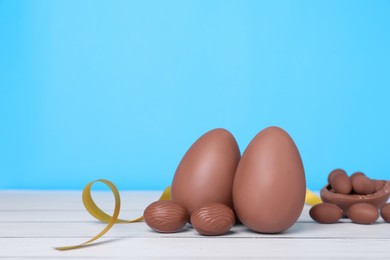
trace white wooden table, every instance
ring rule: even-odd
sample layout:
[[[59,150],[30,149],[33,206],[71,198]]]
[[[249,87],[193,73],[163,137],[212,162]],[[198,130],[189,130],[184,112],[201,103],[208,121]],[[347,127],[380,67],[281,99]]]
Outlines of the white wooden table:
[[[145,223],[117,224],[95,246],[69,251],[55,251],[53,247],[77,244],[85,241],[100,231],[105,225],[92,218],[82,205],[81,192],[77,191],[0,191],[0,259],[51,259],[55,258],[68,259],[100,258],[107,259],[256,259],[261,257],[273,259],[362,259],[390,259],[390,225],[381,219],[374,225],[360,225],[351,223],[346,218],[337,224],[326,225],[313,222],[308,215],[309,206],[306,206],[298,222],[285,233],[274,235],[253,233],[243,226],[235,226],[228,235],[217,237],[207,237],[199,235],[190,227],[184,232],[172,234],[162,234],[151,231]],[[140,216],[147,205],[159,198],[160,192],[121,192],[122,203],[121,218],[131,219]],[[111,212],[114,202],[110,192],[93,192],[94,199],[101,208]]]

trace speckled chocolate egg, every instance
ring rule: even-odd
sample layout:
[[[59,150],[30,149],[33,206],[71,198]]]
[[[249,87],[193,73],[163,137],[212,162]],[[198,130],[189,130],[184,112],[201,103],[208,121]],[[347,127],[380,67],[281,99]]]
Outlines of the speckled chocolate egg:
[[[304,168],[299,152],[294,142],[288,134],[283,129],[276,127],[269,127],[258,133],[250,143],[243,154],[237,169],[233,187],[233,195],[234,207],[237,215],[241,222],[252,230],[263,233],[276,233],[281,232],[289,228],[296,222],[302,211],[304,205],[306,188]]]
[[[232,208],[232,189],[234,177],[238,163],[240,159],[240,153],[237,142],[231,133],[224,129],[218,129],[210,130],[202,136],[191,146],[182,159],[176,170],[172,184],[171,191],[171,199],[176,202],[184,206],[190,214],[195,210],[208,203],[215,202],[222,203]]]

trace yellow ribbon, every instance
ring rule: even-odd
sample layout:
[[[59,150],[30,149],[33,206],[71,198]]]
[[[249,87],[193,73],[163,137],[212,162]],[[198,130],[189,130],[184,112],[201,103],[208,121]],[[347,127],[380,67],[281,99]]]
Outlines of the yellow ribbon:
[[[107,180],[103,179],[99,179],[91,182],[86,185],[83,191],[82,196],[82,200],[84,205],[86,209],[92,216],[101,221],[107,223],[106,227],[102,231],[92,238],[85,242],[77,245],[60,247],[57,247],[54,249],[62,251],[81,248],[86,246],[101,237],[110,230],[112,226],[116,223],[131,223],[143,221],[144,217],[142,216],[132,220],[124,220],[118,218],[120,210],[120,197],[119,192],[115,185],[111,182]],[[97,206],[93,200],[91,193],[91,186],[96,182],[101,182],[108,186],[111,190],[114,196],[115,200],[115,204],[114,211],[112,217],[103,211]],[[163,192],[159,200],[170,200],[170,187],[168,186]]]
[[[320,197],[319,197],[314,193],[308,189],[306,189],[305,203],[309,205],[313,206],[317,204],[322,203],[322,201]]]
[[[101,221],[107,223],[106,227],[102,231],[92,238],[85,242],[77,245],[60,247],[57,247],[54,249],[62,251],[81,248],[87,246],[91,245],[90,243],[96,240],[101,237],[110,230],[112,226],[116,223],[131,223],[143,221],[144,217],[142,216],[132,220],[124,220],[118,218],[120,210],[120,197],[119,192],[115,185],[111,182],[107,180],[103,179],[99,179],[91,182],[86,185],[83,191],[82,196],[82,200],[84,205],[86,209],[92,216]],[[108,186],[111,190],[114,196],[115,200],[115,205],[113,215],[111,216],[106,213],[99,208],[92,199],[91,190],[92,185],[97,182],[101,182]],[[305,203],[311,205],[321,203],[321,199],[314,193],[307,189],[306,192]],[[170,200],[171,187],[169,186],[165,188],[165,189],[159,199],[160,200]]]

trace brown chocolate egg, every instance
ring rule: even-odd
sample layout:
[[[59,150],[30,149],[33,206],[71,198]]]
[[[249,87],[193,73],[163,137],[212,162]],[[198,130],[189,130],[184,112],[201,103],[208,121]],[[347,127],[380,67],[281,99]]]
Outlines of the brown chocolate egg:
[[[206,133],[202,136],[191,146],[182,159],[176,170],[172,184],[171,191],[171,199],[176,202],[184,206],[190,214],[194,211],[207,203],[214,202],[222,203],[232,208],[232,189],[234,177],[238,163],[240,159],[240,153],[238,145],[235,139],[231,133],[224,129],[215,129]]]
[[[360,172],[357,172],[353,173],[350,177],[351,180],[352,182],[354,178],[358,176],[366,176],[364,173]]]
[[[336,174],[338,174],[338,172],[343,172],[345,174],[347,173],[342,169],[336,169],[332,171],[331,171],[328,176],[328,183],[331,183],[331,181]]]
[[[377,192],[382,189],[385,183],[383,181],[379,180],[374,180],[375,186],[375,191]]]
[[[353,189],[356,194],[366,195],[375,193],[376,189],[376,182],[370,179],[364,175],[360,175],[358,176],[353,177],[355,178],[351,178],[352,186]]]
[[[345,172],[337,172],[330,181],[330,184],[333,189],[336,193],[343,194],[347,194],[351,193],[352,189],[352,184],[350,179]]]
[[[184,207],[172,201],[166,200],[161,200],[152,203],[145,209],[144,214],[144,219],[147,225],[152,229],[158,232],[165,233],[172,233],[177,232],[183,229],[187,222],[188,217],[188,213]]]
[[[343,215],[343,212],[337,205],[329,203],[321,203],[312,207],[309,212],[310,217],[314,220],[320,223],[326,224],[330,224],[335,223],[339,220],[340,220]]]
[[[191,217],[191,222],[194,229],[199,233],[203,235],[207,235],[211,236],[222,235],[228,232],[233,226],[235,222],[235,215],[232,209],[225,205],[220,203],[209,203],[194,211]]]
[[[351,220],[353,222],[359,224],[369,224],[373,223],[378,219],[379,215],[378,208],[371,204],[365,203],[358,203],[351,206],[348,211],[348,216]]]
[[[252,230],[263,233],[276,233],[281,232],[289,228],[296,222],[302,211],[304,204],[306,187],[304,169],[302,161],[298,150],[294,142],[288,134],[283,129],[276,127],[269,127],[258,133],[250,143],[243,154],[237,169],[233,187],[233,195],[234,207],[237,215],[241,222]]]
[[[386,222],[390,223],[390,203],[388,203],[381,207],[381,208],[380,212],[381,216]]]

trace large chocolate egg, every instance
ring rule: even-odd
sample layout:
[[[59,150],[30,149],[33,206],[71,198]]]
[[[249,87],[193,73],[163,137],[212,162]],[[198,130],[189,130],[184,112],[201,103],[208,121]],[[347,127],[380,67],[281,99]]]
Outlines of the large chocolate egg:
[[[296,222],[302,211],[304,205],[305,197],[306,184],[303,164],[298,150],[294,142],[288,134],[280,128],[276,127],[269,127],[258,133],[250,143],[243,154],[236,172],[233,188],[233,198],[235,211],[238,217],[244,225],[255,231],[263,233],[279,233],[289,228]]]
[[[234,177],[238,163],[240,159],[240,152],[236,140],[230,132],[221,128],[209,131],[202,136],[191,146],[182,159],[175,173],[171,189],[171,199],[185,207],[190,214],[194,211],[206,204],[213,202],[222,203],[232,208],[232,189]]]

